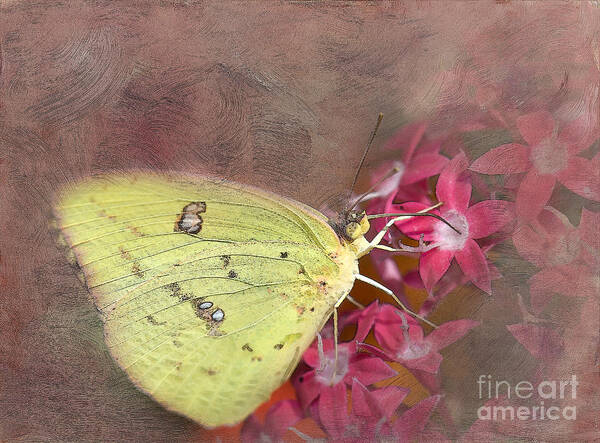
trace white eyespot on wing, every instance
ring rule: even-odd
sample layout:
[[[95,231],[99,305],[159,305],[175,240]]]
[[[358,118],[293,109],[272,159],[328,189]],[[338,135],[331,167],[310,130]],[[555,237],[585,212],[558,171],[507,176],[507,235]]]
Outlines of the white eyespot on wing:
[[[213,312],[211,317],[212,317],[213,320],[219,322],[223,320],[224,318],[224,312],[220,309],[218,309]]]
[[[211,302],[203,302],[197,306],[199,307],[197,308],[204,310],[211,308],[213,305],[213,303]]]

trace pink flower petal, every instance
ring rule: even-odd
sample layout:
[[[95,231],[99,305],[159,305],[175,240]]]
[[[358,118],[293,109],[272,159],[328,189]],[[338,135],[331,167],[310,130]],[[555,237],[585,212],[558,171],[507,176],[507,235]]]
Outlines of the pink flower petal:
[[[405,366],[409,368],[424,371],[433,374],[437,374],[440,366],[443,359],[442,355],[435,351],[431,351],[423,357],[418,359],[406,359],[396,358],[395,360],[401,363]]]
[[[526,221],[531,221],[535,219],[540,212],[546,205],[552,193],[556,181],[553,175],[539,175],[536,170],[532,168],[527,174],[521,183],[516,198],[516,211],[518,216]]]
[[[498,231],[508,223],[514,219],[514,203],[501,200],[487,200],[475,204],[467,209],[466,216],[469,227],[469,237],[475,239],[486,237]]]
[[[405,172],[400,183],[402,185],[411,184],[423,179],[436,175],[438,175],[447,164],[449,160],[445,157],[436,153],[428,153],[426,154],[416,154],[412,159],[410,165]]]
[[[371,394],[366,387],[355,378],[352,381],[352,396],[352,414],[358,416],[369,417],[379,412],[376,403],[372,397],[371,399]]]
[[[468,163],[465,153],[461,152],[452,159],[441,173],[437,183],[436,192],[439,201],[444,203],[444,209],[454,209],[463,214],[469,203],[472,189],[470,178],[467,171]]]
[[[399,149],[404,151],[403,160],[405,164],[409,163],[413,154],[415,149],[423,137],[427,124],[426,122],[415,122],[403,127],[386,143],[384,149],[393,150]]]
[[[410,389],[396,386],[387,386],[370,392],[371,394],[376,400],[379,405],[380,409],[383,413],[383,415],[389,419],[393,415],[410,391]]]
[[[574,260],[580,249],[577,242],[578,236],[564,215],[553,209],[547,209],[542,211],[532,225],[520,225],[513,234],[513,243],[521,256],[540,268],[557,264],[565,264]]]
[[[324,387],[321,391],[320,398],[318,404],[318,409],[320,421],[331,438],[338,439],[342,439],[349,423],[347,411],[348,400],[347,399],[346,385],[342,382],[330,387]]]
[[[522,116],[517,119],[517,126],[522,136],[529,145],[534,145],[546,138],[552,135],[555,123],[551,114],[546,111],[540,111]]]
[[[395,201],[417,201],[431,207],[432,203],[429,195],[431,190],[428,180],[425,179],[415,183],[402,186],[398,188],[398,191],[395,197]]]
[[[355,378],[352,384],[352,414],[358,416],[375,418],[374,423],[385,417],[389,419],[398,408],[408,393],[408,389],[394,386],[390,386],[370,391]]]
[[[480,248],[474,240],[468,239],[463,249],[456,252],[455,256],[458,263],[467,277],[478,287],[489,294],[491,293],[491,283],[489,271],[486,259]]]
[[[553,208],[549,208],[540,213],[536,221],[539,228],[536,226],[537,230],[541,229],[540,234],[541,235],[554,240],[558,238],[568,236],[573,231],[573,227],[566,216]]]
[[[319,395],[323,385],[316,380],[314,369],[313,371],[309,371],[299,375],[294,375],[293,384],[299,401],[303,409],[307,408]]]
[[[580,224],[578,228],[579,234],[581,239],[588,243],[595,252],[600,252],[600,212],[592,212],[583,207],[581,214]]]
[[[589,160],[579,157],[570,157],[567,168],[559,173],[558,180],[569,189],[582,197],[595,201],[600,201],[600,161]]]
[[[414,216],[409,218],[399,220],[395,224],[395,226],[408,236],[417,239],[423,234],[425,241],[432,241],[433,239],[431,235],[434,229],[436,220],[434,217],[422,216]],[[418,202],[406,202],[399,205],[391,205],[387,209],[393,213],[417,213],[431,206]],[[431,213],[439,215],[439,212],[434,210],[429,213]]]
[[[457,262],[455,261],[451,263],[451,264],[447,272],[438,283],[434,293],[430,294],[421,307],[419,314],[423,316],[430,314],[440,301],[457,287],[468,283],[469,279],[465,276]]]
[[[587,266],[583,265],[571,264],[544,269],[536,274],[529,280],[530,290],[531,306],[535,313],[539,313],[545,306],[552,294],[556,293],[564,296],[583,297],[594,297],[599,291],[597,273]]]
[[[549,328],[530,324],[513,324],[506,327],[516,339],[529,351],[531,355],[544,361],[552,360],[558,357],[562,351],[563,347],[563,340],[557,332]]]
[[[442,144],[442,139],[429,140],[425,139],[421,141],[418,150],[418,154],[438,154],[441,148]],[[413,160],[414,163],[414,157]]]
[[[264,428],[264,432],[271,437],[273,441],[280,441],[287,430],[303,418],[302,410],[298,401],[290,399],[278,402],[270,408],[266,416]]]
[[[404,413],[393,425],[395,431],[398,433],[399,441],[413,441],[425,427],[433,410],[437,405],[441,397],[442,396],[436,395],[425,399],[420,402],[412,408]]]
[[[575,155],[588,148],[597,136],[597,132],[593,128],[594,125],[589,122],[587,118],[583,117],[580,117],[562,126],[558,135],[558,140],[568,145],[568,151],[570,155]]]
[[[307,349],[306,350],[303,355],[303,359],[306,364],[313,368],[318,368],[320,363],[318,349],[314,346],[312,346]]]
[[[470,167],[470,170],[484,174],[514,174],[524,172],[528,170],[530,166],[529,157],[529,152],[526,146],[514,143],[499,146],[489,151],[474,161]]]
[[[435,350],[438,351],[462,338],[468,332],[473,328],[479,325],[480,323],[476,321],[468,319],[464,319],[460,320],[452,321],[444,323],[436,328],[427,336],[426,340],[430,342]]]
[[[454,256],[454,251],[442,250],[436,248],[421,255],[419,262],[419,272],[426,289],[430,292],[445,273],[450,265],[451,261]]]
[[[244,422],[241,431],[240,438],[243,443],[250,443],[254,442],[261,441],[262,438],[263,428],[260,422],[253,413]]]
[[[405,273],[403,280],[405,284],[411,287],[415,288],[422,289],[425,287],[421,278],[418,271],[409,271],[406,275]]]
[[[570,282],[566,275],[560,272],[555,268],[547,268],[533,275],[529,280],[530,290],[530,301],[532,312],[536,314],[540,313],[549,301],[554,293],[562,293],[570,291]]]
[[[405,320],[409,329],[408,333],[410,338],[420,342],[423,338],[423,331],[413,318],[407,316],[395,307],[389,304],[382,304],[375,322],[374,333],[377,341],[385,351],[393,355],[400,349],[405,342],[404,334],[402,328]]]
[[[364,355],[358,355],[354,360],[350,362],[348,373],[344,376],[344,381],[349,384],[352,383],[352,379],[357,378],[362,384],[369,385],[397,375],[397,372],[394,370],[378,357],[371,356],[366,354]]]
[[[434,371],[426,371],[414,369],[410,369],[415,378],[432,394],[440,392],[441,388],[441,377],[439,373],[439,364],[437,369]],[[435,354],[440,356],[442,355],[436,352]],[[441,365],[441,358],[440,363]]]
[[[374,323],[376,317],[379,311],[379,307],[378,300],[376,300],[363,309],[356,309],[351,311],[343,317],[340,322],[340,332],[346,325],[357,322],[357,330],[353,341],[363,342],[370,331]]]

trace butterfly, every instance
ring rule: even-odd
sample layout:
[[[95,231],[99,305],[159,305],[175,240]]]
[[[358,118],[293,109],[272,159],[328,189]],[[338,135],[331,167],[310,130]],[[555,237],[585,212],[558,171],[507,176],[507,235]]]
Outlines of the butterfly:
[[[208,427],[237,423],[247,416],[289,378],[305,350],[332,314],[337,328],[337,308],[347,296],[356,279],[368,282],[395,297],[390,290],[359,273],[358,259],[376,247],[388,248],[379,244],[396,217],[369,242],[363,236],[369,229],[369,217],[362,211],[347,210],[335,222],[302,203],[252,187],[214,178],[173,173],[155,173],[141,170],[88,178],[64,188],[56,200],[55,211],[58,225],[83,274],[104,323],[105,341],[114,359],[137,387],[167,408]]]

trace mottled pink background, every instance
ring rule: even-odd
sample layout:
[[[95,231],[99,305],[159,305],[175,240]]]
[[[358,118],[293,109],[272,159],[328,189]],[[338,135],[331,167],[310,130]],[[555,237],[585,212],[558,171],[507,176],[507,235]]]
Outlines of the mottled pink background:
[[[0,440],[179,440],[204,438],[203,431],[189,421],[164,410],[134,388],[111,359],[103,342],[101,321],[49,229],[53,194],[64,183],[92,173],[137,167],[211,173],[262,186],[319,208],[347,190],[378,112],[386,114],[364,175],[384,157],[381,147],[386,138],[407,122],[425,119],[432,121],[431,132],[441,134],[494,115],[507,116],[543,109],[571,118],[587,116],[590,126],[598,125],[599,6],[593,2],[408,2],[402,3],[296,2],[288,3],[163,1],[152,6],[142,1],[4,2],[0,17]],[[500,295],[492,298],[464,289],[460,301],[438,315],[446,319],[470,317],[488,321],[487,325],[448,350],[442,371],[446,391],[459,421],[467,428],[473,420],[477,375],[490,373],[505,374],[505,378],[527,378],[535,363],[503,327],[520,319]],[[581,328],[581,349],[571,350],[564,371],[575,371],[580,358],[592,360],[597,349],[597,318]],[[583,402],[598,407],[597,380],[594,375]],[[572,428],[554,430],[557,438],[575,434],[580,423],[568,423]],[[597,418],[587,418],[587,425],[597,426]]]

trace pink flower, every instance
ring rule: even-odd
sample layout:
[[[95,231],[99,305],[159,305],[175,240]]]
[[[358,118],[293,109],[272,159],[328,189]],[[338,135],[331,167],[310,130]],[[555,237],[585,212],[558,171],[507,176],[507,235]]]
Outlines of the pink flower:
[[[293,381],[298,397],[303,408],[307,407],[318,398],[329,398],[341,386],[350,385],[355,377],[364,384],[370,385],[398,374],[378,357],[365,353],[359,353],[356,341],[338,344],[338,356],[336,368],[333,340],[329,339],[321,340],[319,335],[317,345],[314,344],[306,350],[303,356],[303,360],[311,369],[296,376]]]
[[[423,330],[416,320],[391,305],[381,305],[377,315],[374,319],[374,325],[375,337],[383,350],[383,354],[377,348],[363,343],[360,347],[373,353],[401,363],[407,367],[435,374],[438,370],[442,359],[439,350],[453,343],[462,337],[471,329],[480,324],[475,321],[466,319],[447,322],[432,331],[429,335],[425,336]]]
[[[300,406],[296,400],[283,400],[273,405],[268,411],[263,425],[261,424],[254,414],[247,418],[244,423],[241,432],[241,438],[243,442],[271,441],[275,442],[282,441],[285,432],[304,417]]]
[[[352,410],[348,414],[346,389],[342,385],[338,385],[331,397],[321,399],[319,403],[318,415],[318,421],[333,441],[348,442],[380,441],[384,440],[401,441],[411,441],[423,430],[433,410],[439,401],[440,396],[433,396],[426,399],[396,418],[396,413],[407,394],[407,389],[391,386],[376,390],[371,392],[355,378],[352,383]]]
[[[552,208],[541,211],[535,221],[528,225],[521,225],[513,234],[513,242],[520,255],[542,269],[529,279],[531,307],[534,313],[540,313],[554,293],[570,296],[590,297],[599,292],[600,286],[597,270],[600,263],[600,248],[598,230],[600,223],[600,214],[582,209],[580,225],[576,230],[564,215]]]
[[[487,200],[469,206],[472,187],[467,171],[468,163],[465,154],[461,153],[454,157],[442,172],[438,181],[436,191],[438,200],[444,204],[436,213],[440,215],[461,232],[456,232],[447,225],[432,218],[420,217],[398,222],[397,226],[407,235],[417,239],[422,234],[425,241],[430,241],[435,248],[421,254],[419,266],[420,275],[427,290],[431,292],[434,286],[447,271],[453,258],[455,258],[466,276],[477,286],[486,292],[491,293],[491,280],[489,268],[483,252],[475,240],[486,237],[500,230],[512,219],[511,212],[513,206],[510,202],[499,200]],[[400,205],[390,205],[385,212],[415,212],[425,209],[425,205],[414,201]]]
[[[545,327],[534,324],[515,324],[506,326],[515,339],[524,346],[531,355],[543,362],[547,362],[556,359],[560,354],[563,348],[563,340],[557,332],[548,327]]]
[[[546,110],[521,116],[517,121],[520,134],[528,145],[514,143],[502,145],[488,152],[476,160],[471,166],[471,170],[486,174],[505,174],[526,173],[517,192],[516,201],[517,215],[527,221],[534,220],[549,200],[557,180],[572,191],[586,198],[600,202],[600,156],[596,155],[591,161],[577,155],[589,146],[595,134],[583,125],[583,119],[578,119],[562,127],[560,131],[551,115]]]

